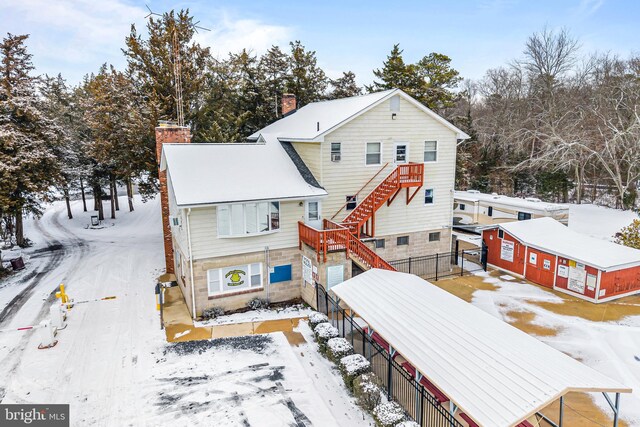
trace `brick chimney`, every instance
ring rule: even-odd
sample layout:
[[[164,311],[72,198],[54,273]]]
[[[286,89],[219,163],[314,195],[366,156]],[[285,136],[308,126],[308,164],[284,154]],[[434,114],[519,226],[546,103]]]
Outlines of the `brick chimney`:
[[[297,107],[296,104],[296,96],[293,94],[283,94],[282,97],[282,115],[283,117],[295,111]]]
[[[159,181],[163,230],[165,259],[166,265],[166,273],[174,274],[174,257],[170,223],[169,220],[169,208],[167,186],[167,172],[159,170]],[[156,158],[159,166],[161,161],[162,145],[168,143],[191,143],[191,138],[190,129],[187,127],[183,127],[167,122],[162,122],[155,128],[156,146]]]

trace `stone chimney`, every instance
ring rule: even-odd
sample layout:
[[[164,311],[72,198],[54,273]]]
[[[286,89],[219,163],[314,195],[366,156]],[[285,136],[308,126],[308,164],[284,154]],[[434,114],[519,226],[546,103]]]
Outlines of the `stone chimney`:
[[[296,104],[296,96],[293,94],[283,94],[282,97],[282,115],[283,117],[295,111],[297,107]]]
[[[164,247],[166,267],[166,273],[174,274],[174,257],[171,230],[169,219],[169,208],[167,186],[167,172],[159,170],[159,181],[163,229]],[[156,148],[156,156],[158,167],[160,164],[163,144],[172,143],[191,143],[191,138],[190,129],[187,127],[177,126],[176,124],[168,122],[162,122],[155,128]]]

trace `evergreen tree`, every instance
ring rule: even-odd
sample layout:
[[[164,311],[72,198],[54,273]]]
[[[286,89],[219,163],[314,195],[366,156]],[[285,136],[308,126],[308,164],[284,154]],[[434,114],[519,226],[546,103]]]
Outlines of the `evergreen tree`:
[[[307,51],[299,40],[294,42],[290,42],[291,52],[289,59],[290,63],[290,73],[287,79],[286,89],[288,93],[295,94],[298,107],[320,100],[324,97],[327,86],[327,78],[323,70],[317,66],[317,60],[315,51]]]
[[[384,63],[382,69],[374,69],[374,76],[380,81],[375,81],[371,86],[367,86],[368,92],[373,92],[397,88],[402,90],[432,110],[440,112],[446,108],[453,107],[457,98],[453,91],[461,80],[458,72],[450,66],[451,60],[448,56],[437,53],[432,53],[422,58],[417,64],[406,64],[402,56],[403,51],[396,43]]]
[[[277,46],[272,46],[260,59],[259,66],[262,79],[262,88],[267,106],[268,114],[269,119],[267,123],[272,121],[281,117],[281,101],[285,88],[290,69],[289,57]]]
[[[362,93],[362,89],[357,85],[356,81],[356,77],[354,73],[350,71],[343,73],[342,77],[335,79],[330,79],[330,86],[333,88],[329,96],[330,99],[336,99],[349,97],[359,95]]]
[[[27,245],[29,241],[25,238],[22,222],[24,213],[40,214],[40,198],[48,193],[51,186],[59,182],[59,169],[54,152],[61,139],[61,129],[56,123],[48,119],[42,111],[42,106],[36,92],[36,79],[30,75],[33,67],[25,42],[28,36],[7,34],[0,45],[0,214],[5,217],[9,215],[14,218],[16,243],[21,246]]]

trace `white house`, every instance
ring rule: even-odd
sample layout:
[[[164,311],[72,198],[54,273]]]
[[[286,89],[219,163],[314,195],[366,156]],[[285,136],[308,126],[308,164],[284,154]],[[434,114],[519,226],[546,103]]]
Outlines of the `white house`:
[[[167,270],[175,272],[194,317],[213,305],[237,310],[256,297],[279,301],[301,298],[313,304],[315,281],[329,287],[351,277],[354,262],[360,269],[384,266],[387,261],[450,251],[456,148],[456,142],[469,136],[400,90],[395,89],[356,97],[313,103],[287,113],[285,117],[250,136],[247,143],[189,144],[183,128],[157,127],[156,137],[161,159],[161,185],[166,176],[165,241]]]

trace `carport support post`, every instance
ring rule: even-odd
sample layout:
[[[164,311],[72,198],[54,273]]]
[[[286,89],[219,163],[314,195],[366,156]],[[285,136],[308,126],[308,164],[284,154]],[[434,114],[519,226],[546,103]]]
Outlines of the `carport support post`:
[[[615,402],[615,408],[614,421],[613,425],[614,427],[618,427],[619,412],[620,398],[620,393],[616,393]]]
[[[559,427],[562,427],[563,425],[563,418],[564,396],[562,396],[560,397],[559,410]]]
[[[390,400],[392,399],[392,382],[393,378],[392,371],[392,358],[396,351],[392,348],[394,347],[389,346],[388,357],[388,391],[387,389],[389,401]]]
[[[462,250],[461,253],[461,272],[460,276],[462,277],[464,274],[464,250]]]
[[[421,427],[422,425],[422,417],[423,409],[422,407],[423,399],[421,399],[423,390],[424,388],[420,382],[422,378],[422,374],[416,370],[415,378],[416,384],[416,395],[415,397],[416,401],[415,405],[416,411],[416,420]]]

